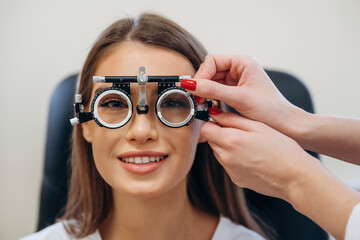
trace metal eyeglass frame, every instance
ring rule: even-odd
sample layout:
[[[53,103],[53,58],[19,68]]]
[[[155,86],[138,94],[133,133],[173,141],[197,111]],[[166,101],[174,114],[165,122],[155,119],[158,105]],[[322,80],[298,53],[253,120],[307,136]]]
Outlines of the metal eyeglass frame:
[[[84,107],[82,103],[82,98],[81,94],[75,94],[74,113],[74,117],[70,121],[72,126],[92,120],[93,120],[101,127],[113,129],[119,128],[125,125],[131,119],[133,112],[133,104],[130,97],[130,83],[138,83],[139,87],[139,103],[136,108],[138,114],[148,114],[149,108],[146,102],[146,82],[158,82],[158,98],[155,107],[156,114],[159,120],[165,125],[172,128],[177,128],[189,125],[195,118],[203,121],[207,121],[211,118],[208,112],[208,108],[212,106],[212,99],[206,99],[202,105],[204,106],[202,110],[197,110],[198,106],[193,95],[188,92],[184,89],[175,85],[176,82],[181,82],[182,79],[188,79],[192,76],[147,76],[145,72],[145,67],[139,67],[139,76],[93,76],[93,83],[113,83],[112,87],[104,89],[95,95],[91,104],[91,112],[84,112]],[[129,107],[128,113],[124,120],[116,124],[111,124],[102,120],[97,111],[97,107],[100,99],[105,95],[111,93],[117,94],[126,100]],[[186,119],[179,123],[172,123],[166,120],[162,115],[160,109],[160,104],[163,98],[172,93],[176,93],[183,94],[189,101],[191,109],[190,108],[190,113]]]

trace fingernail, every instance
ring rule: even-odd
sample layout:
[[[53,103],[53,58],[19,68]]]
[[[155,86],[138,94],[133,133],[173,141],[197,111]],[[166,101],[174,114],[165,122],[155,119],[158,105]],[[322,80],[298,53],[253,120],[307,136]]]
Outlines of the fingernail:
[[[215,108],[209,108],[208,111],[211,115],[218,115],[222,113],[224,112],[219,109]]]
[[[196,103],[199,105],[201,102],[202,98],[197,96],[195,96]]]
[[[194,91],[196,88],[196,81],[191,80],[187,79],[183,79],[181,82],[181,87],[188,90]]]

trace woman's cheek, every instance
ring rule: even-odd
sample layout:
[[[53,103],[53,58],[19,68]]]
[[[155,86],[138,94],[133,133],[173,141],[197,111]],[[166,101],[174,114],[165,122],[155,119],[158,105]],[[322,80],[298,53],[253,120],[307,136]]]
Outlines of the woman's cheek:
[[[92,144],[93,153],[95,160],[95,161],[101,159],[105,160],[105,159],[113,157],[114,153],[116,157],[115,151],[116,145],[119,140],[119,135],[114,133],[117,131],[112,129],[99,128],[98,130],[94,132],[94,136]],[[109,132],[112,131],[114,132]]]

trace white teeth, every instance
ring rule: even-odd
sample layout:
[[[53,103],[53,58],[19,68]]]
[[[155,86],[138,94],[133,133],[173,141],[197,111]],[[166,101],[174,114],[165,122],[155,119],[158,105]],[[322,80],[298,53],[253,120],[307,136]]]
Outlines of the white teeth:
[[[143,157],[142,159],[142,163],[149,163],[149,157]]]
[[[138,163],[142,163],[142,158],[140,157],[135,157],[135,163],[140,164]]]
[[[142,157],[134,157],[124,158],[120,158],[121,161],[129,163],[141,164],[145,164],[151,162],[158,162],[164,159],[164,156],[155,157],[151,156],[152,157],[146,156]]]

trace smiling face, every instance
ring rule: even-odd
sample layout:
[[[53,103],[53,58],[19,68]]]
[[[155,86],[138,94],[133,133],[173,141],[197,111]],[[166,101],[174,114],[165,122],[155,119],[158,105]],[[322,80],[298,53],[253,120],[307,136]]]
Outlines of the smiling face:
[[[93,121],[82,124],[84,138],[91,143],[96,168],[104,179],[117,193],[139,197],[154,197],[165,193],[181,185],[186,186],[186,177],[193,163],[202,123],[198,120],[194,120],[190,125],[179,128],[171,128],[162,124],[157,117],[155,111],[155,105],[157,98],[157,83],[147,83],[146,88],[146,100],[149,107],[149,114],[137,114],[136,109],[139,97],[139,84],[131,84],[130,91],[132,101],[134,105],[133,114],[129,122],[121,128],[111,129],[100,127]],[[131,42],[124,42],[116,47],[106,56],[99,61],[95,76],[133,76],[138,75],[139,66],[146,66],[146,75],[194,75],[195,71],[190,61],[180,54],[167,49],[146,45],[136,41]],[[111,87],[111,84],[99,83],[93,85],[91,100],[98,88]]]

